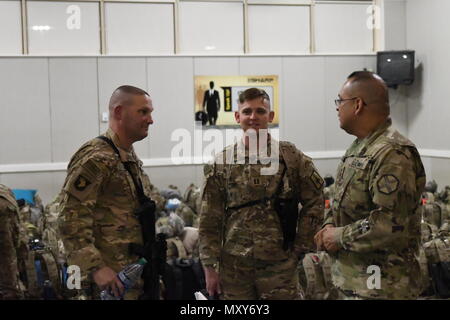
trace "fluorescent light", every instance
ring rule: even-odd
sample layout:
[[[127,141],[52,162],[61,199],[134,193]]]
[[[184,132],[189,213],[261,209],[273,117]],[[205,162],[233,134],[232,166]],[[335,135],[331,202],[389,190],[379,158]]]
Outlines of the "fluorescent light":
[[[47,25],[43,26],[42,26],[34,25],[36,26],[32,26],[31,29],[35,31],[47,31],[51,29],[51,27]]]
[[[216,47],[212,45],[213,46],[205,46],[205,50],[215,50],[216,48]]]

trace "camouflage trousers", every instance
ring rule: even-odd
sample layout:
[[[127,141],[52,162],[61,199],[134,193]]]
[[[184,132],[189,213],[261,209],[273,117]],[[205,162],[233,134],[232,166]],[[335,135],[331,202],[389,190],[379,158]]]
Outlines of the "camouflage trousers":
[[[223,297],[226,300],[299,300],[303,297],[300,292],[297,268],[298,259],[293,256],[287,260],[275,261],[266,261],[229,255],[224,253],[222,257],[220,268],[220,276],[222,285]]]
[[[346,291],[339,289],[340,288],[335,288],[336,298],[338,300],[361,300],[365,299],[357,295],[352,292],[346,290]]]

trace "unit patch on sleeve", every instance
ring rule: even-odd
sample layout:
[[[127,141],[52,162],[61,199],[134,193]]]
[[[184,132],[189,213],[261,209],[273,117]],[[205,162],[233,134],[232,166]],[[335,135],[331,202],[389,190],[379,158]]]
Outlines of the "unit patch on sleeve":
[[[321,189],[324,183],[324,181],[316,170],[314,170],[310,177],[311,180],[314,185],[318,190]]]
[[[81,192],[85,190],[91,183],[90,181],[85,178],[81,175],[79,175],[76,180],[74,184],[75,189]]]
[[[399,182],[398,178],[393,175],[389,174],[388,175],[384,175],[378,179],[377,183],[377,187],[380,192],[386,195],[392,194],[393,192],[397,191],[397,190],[399,186]]]

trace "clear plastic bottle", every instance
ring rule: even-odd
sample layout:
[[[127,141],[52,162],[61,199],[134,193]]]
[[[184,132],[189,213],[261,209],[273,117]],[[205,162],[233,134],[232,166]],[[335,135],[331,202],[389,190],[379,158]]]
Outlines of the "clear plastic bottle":
[[[124,287],[124,294],[120,297],[115,297],[112,292],[110,292],[107,290],[103,290],[100,294],[101,300],[121,300],[126,291],[130,289],[141,277],[144,267],[147,262],[146,258],[141,258],[138,262],[128,265],[121,271],[116,275],[122,283]]]

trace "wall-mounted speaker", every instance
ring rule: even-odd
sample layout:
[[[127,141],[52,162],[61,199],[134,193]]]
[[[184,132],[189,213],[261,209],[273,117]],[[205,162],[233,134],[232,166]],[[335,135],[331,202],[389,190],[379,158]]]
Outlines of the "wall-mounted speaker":
[[[408,50],[404,51],[383,51],[377,52],[377,74],[386,82],[387,86],[395,88],[399,85],[410,85],[414,82],[415,58],[415,51]]]

